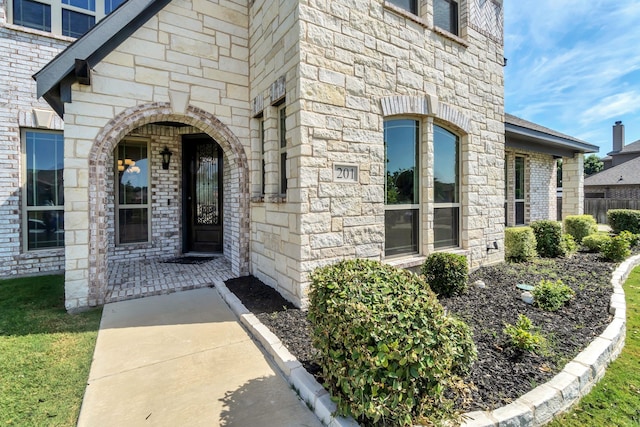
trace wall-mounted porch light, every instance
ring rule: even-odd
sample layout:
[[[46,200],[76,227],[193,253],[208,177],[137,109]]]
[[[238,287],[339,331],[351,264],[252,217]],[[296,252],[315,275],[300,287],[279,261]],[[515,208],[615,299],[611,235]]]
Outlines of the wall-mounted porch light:
[[[160,153],[162,157],[162,167],[165,171],[169,169],[170,160],[173,153],[165,146],[163,151],[160,152]]]

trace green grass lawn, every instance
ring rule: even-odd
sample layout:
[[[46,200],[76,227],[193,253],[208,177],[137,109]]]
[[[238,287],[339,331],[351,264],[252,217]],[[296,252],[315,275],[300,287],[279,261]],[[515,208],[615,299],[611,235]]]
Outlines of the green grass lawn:
[[[627,334],[624,349],[618,358],[607,369],[605,376],[594,388],[573,410],[549,425],[553,427],[620,426],[640,426],[640,266],[632,272],[624,286],[627,305]]]
[[[92,310],[78,315],[68,315],[64,308],[64,278],[60,276],[45,276],[0,281],[0,426],[75,426],[87,380],[102,310]]]

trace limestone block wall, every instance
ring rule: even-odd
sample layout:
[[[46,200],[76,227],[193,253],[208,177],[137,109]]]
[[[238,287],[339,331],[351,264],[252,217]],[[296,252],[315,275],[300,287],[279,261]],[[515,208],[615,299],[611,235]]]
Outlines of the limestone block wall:
[[[66,292],[68,309],[98,304],[103,301],[109,250],[106,207],[111,189],[107,179],[107,171],[113,167],[112,152],[117,143],[128,134],[146,124],[164,121],[182,122],[212,136],[225,152],[229,200],[226,207],[233,215],[227,229],[225,252],[236,275],[248,272],[248,202],[247,154],[249,143],[249,116],[248,19],[246,2],[173,1],[94,67],[91,86],[73,85],[72,102],[65,105],[65,155]],[[174,223],[175,229],[180,229],[177,218]]]
[[[573,157],[563,157],[563,161],[562,182],[563,186],[562,209],[562,219],[569,215],[580,215],[584,213],[584,154],[580,153],[576,153]]]
[[[502,44],[479,31],[469,23],[469,2],[461,2],[460,9],[463,23],[460,37],[433,28],[431,2],[420,1],[420,16],[414,16],[386,2],[378,0],[354,0],[346,2],[300,2],[300,94],[302,107],[300,114],[302,151],[299,156],[301,209],[300,235],[306,240],[302,243],[301,282],[303,293],[308,273],[316,266],[348,257],[384,258],[384,161],[383,124],[385,117],[407,116],[419,118],[423,132],[422,151],[421,256],[433,251],[433,190],[432,125],[437,124],[458,134],[461,139],[461,250],[468,255],[472,266],[501,260],[503,250],[487,252],[486,247],[495,240],[502,249],[504,221],[504,150]],[[336,183],[333,179],[333,165],[338,162],[358,165],[360,176],[357,184]]]
[[[297,2],[284,0],[255,0],[249,5],[250,74],[251,80],[250,97],[252,101],[251,148],[251,273],[267,284],[275,288],[286,298],[298,304],[302,298],[300,291],[300,274],[301,248],[308,239],[300,229],[300,212],[305,210],[299,176],[299,153],[309,149],[302,144],[300,120],[300,111],[303,107],[299,98],[299,66],[302,53],[299,44],[299,14]],[[280,131],[279,110],[286,107],[286,127],[287,161],[285,165],[287,176],[287,195],[280,194]],[[264,128],[264,183],[262,173],[263,148],[260,132],[260,122]]]
[[[6,0],[0,0],[0,277],[58,272],[64,268],[64,248],[47,250],[27,251],[23,244],[22,223],[23,217],[21,184],[22,180],[21,129],[63,130],[63,123],[43,100],[36,99],[35,81],[30,77],[67,46],[73,39],[12,25],[6,21]],[[41,113],[41,121],[35,120],[34,109]]]

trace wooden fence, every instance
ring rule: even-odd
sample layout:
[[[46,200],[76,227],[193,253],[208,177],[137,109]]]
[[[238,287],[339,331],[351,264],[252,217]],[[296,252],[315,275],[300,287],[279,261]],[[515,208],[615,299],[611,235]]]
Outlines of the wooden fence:
[[[607,211],[611,209],[629,209],[640,210],[640,200],[634,199],[615,199],[593,198],[584,198],[584,213],[589,214],[596,218],[597,222],[600,224],[607,224]]]

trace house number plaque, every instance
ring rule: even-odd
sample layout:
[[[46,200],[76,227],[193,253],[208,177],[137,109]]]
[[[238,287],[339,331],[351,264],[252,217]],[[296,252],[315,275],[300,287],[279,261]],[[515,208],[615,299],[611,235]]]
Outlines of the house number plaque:
[[[334,164],[333,173],[333,182],[354,183],[358,183],[358,166],[356,165],[338,164]]]

